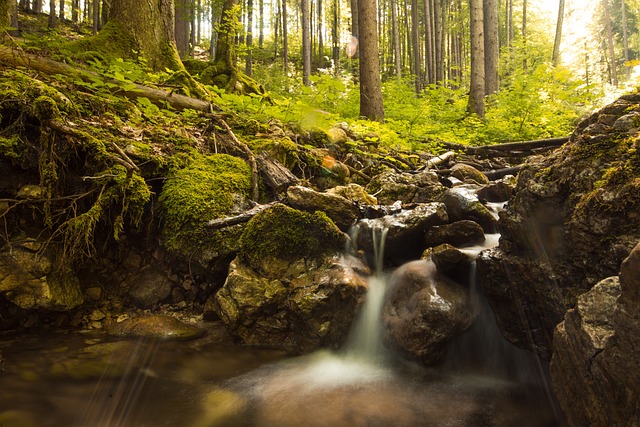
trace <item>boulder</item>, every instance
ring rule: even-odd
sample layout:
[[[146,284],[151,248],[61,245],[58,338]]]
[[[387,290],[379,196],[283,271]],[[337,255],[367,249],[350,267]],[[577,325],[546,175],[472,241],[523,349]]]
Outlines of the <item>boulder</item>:
[[[152,267],[148,267],[127,282],[130,283],[126,286],[129,290],[129,294],[135,305],[141,308],[151,308],[159,304],[171,295],[172,287],[172,283],[165,274]]]
[[[345,186],[337,186],[327,190],[326,193],[341,196],[347,199],[360,205],[376,205],[378,202],[376,198],[368,193],[366,191],[363,187],[355,183],[351,183]]]
[[[485,175],[473,166],[462,163],[457,163],[450,168],[451,177],[452,176],[456,178],[463,182],[468,182],[478,184],[488,184],[489,180],[486,175]]]
[[[393,171],[386,171],[374,177],[366,187],[367,192],[371,194],[376,194],[379,204],[391,204],[398,200],[405,204],[412,203],[426,203],[434,201],[441,195],[445,188],[439,181],[436,173],[432,171],[423,171],[415,174],[405,173],[400,173]]]
[[[568,311],[563,322],[557,326],[554,337],[554,349],[550,370],[554,390],[571,426],[610,426],[614,427],[635,426],[640,423],[640,365],[638,358],[640,351],[640,310],[638,306],[638,294],[640,290],[640,243],[623,263],[619,277],[610,277],[599,282],[589,291],[578,298],[575,308]]]
[[[150,315],[126,319],[121,322],[111,324],[106,328],[107,334],[115,336],[124,336],[139,337],[159,339],[176,339],[176,340],[196,338],[204,334],[204,330],[196,326],[187,324],[173,317],[165,315]]]
[[[470,220],[479,224],[486,233],[495,233],[497,229],[497,220],[493,213],[484,205],[480,202],[475,192],[478,187],[470,186],[458,186],[446,190],[438,200],[445,204],[450,221]]]
[[[359,259],[339,255],[346,246],[346,238],[326,216],[320,213],[310,214],[281,205],[277,205],[260,213],[249,222],[242,238],[240,254],[230,265],[229,273],[224,285],[213,297],[210,303],[229,331],[247,344],[272,346],[292,351],[307,352],[325,346],[338,346],[347,335],[356,311],[367,288],[365,274],[369,272]]]
[[[385,260],[399,262],[410,259],[417,259],[425,248],[424,235],[430,227],[441,225],[447,223],[448,219],[447,213],[443,204],[435,202],[434,203],[420,204],[413,209],[405,210],[393,215],[387,215],[380,218],[361,220],[358,224],[357,247],[368,253],[375,253],[376,236],[381,234],[386,229],[386,239],[384,245]]]
[[[616,275],[620,264],[640,239],[640,159],[638,155],[640,144],[636,138],[630,138],[626,131],[615,131],[610,124],[640,107],[640,97],[636,96],[619,100],[583,121],[567,143],[544,157],[531,158],[520,171],[513,195],[500,215],[498,227],[501,235],[499,247],[479,259],[478,268],[480,282],[501,326],[510,340],[537,351],[546,358],[551,356],[553,331],[568,309],[574,306],[577,298],[603,279]]]
[[[340,195],[327,192],[319,192],[303,186],[292,186],[287,189],[287,194],[288,204],[293,208],[308,212],[322,211],[342,230],[348,230],[350,226],[356,222],[360,215],[360,212],[357,205],[350,200]]]
[[[474,321],[474,313],[466,289],[437,272],[435,265],[431,262],[423,260],[405,264],[394,274],[383,310],[384,337],[389,344],[403,353],[428,365],[438,362],[445,353],[447,342],[454,336],[468,329]]]
[[[472,261],[468,255],[451,245],[445,243],[425,250],[420,259],[431,260],[436,266],[439,272],[444,272],[455,270],[466,269]]]
[[[68,267],[58,264],[52,248],[43,251],[43,242],[29,239],[20,243],[12,243],[10,249],[6,248],[0,252],[0,294],[13,303],[23,309],[43,309],[65,311],[70,310],[82,304],[84,300],[78,279]]]
[[[507,202],[512,196],[516,181],[512,175],[511,175],[504,178],[488,184],[479,189],[476,193],[480,200],[495,203]]]
[[[485,241],[484,231],[478,223],[468,220],[462,220],[439,226],[430,227],[425,234],[425,244],[428,246],[437,246],[446,243],[458,247],[479,244]]]

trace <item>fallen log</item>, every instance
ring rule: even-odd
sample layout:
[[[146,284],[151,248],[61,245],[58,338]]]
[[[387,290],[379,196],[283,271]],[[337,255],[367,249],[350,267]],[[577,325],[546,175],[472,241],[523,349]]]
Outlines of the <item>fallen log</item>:
[[[517,166],[482,172],[490,181],[492,181],[503,178],[507,175],[514,175],[519,172],[523,165],[517,165]]]
[[[274,159],[265,153],[260,153],[257,158],[258,164],[260,171],[264,177],[265,184],[277,195],[283,193],[288,187],[298,184],[299,180],[292,172],[275,159]]]
[[[432,169],[443,164],[451,159],[451,158],[455,157],[455,152],[451,151],[448,151],[440,155],[432,158],[428,160],[425,164],[424,168],[428,169]]]
[[[525,141],[511,142],[482,146],[469,146],[461,144],[444,142],[444,145],[452,149],[459,150],[474,154],[479,153],[485,154],[488,152],[498,152],[503,155],[506,152],[529,151],[537,149],[558,147],[569,141],[569,136],[565,137],[561,137],[545,139]]]
[[[258,205],[250,209],[239,214],[234,216],[215,219],[211,220],[207,223],[206,227],[213,230],[221,229],[227,227],[247,222],[256,215],[261,212],[275,205],[281,203],[276,201],[266,204]]]
[[[110,90],[113,94],[121,95],[130,99],[146,98],[155,104],[162,106],[167,104],[178,110],[190,109],[207,112],[219,110],[217,106],[210,102],[129,82],[124,82],[106,77],[94,72],[65,64],[57,61],[27,53],[23,51],[5,46],[0,46],[0,61],[15,66],[28,68],[45,74],[52,75],[58,74],[76,78],[88,83],[94,83],[98,80],[114,85]]]

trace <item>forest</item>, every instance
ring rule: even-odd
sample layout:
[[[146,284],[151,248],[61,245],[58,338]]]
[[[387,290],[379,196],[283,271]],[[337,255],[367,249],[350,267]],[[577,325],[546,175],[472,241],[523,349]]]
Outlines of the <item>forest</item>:
[[[640,423],[640,87],[640,0],[89,0],[0,0],[0,426],[352,427],[357,426],[412,427],[630,427]]]

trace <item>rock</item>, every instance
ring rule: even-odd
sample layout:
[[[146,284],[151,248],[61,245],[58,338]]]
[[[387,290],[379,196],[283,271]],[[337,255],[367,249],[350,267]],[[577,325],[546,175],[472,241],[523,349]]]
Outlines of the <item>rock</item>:
[[[421,259],[432,261],[440,272],[447,272],[453,270],[460,270],[464,267],[468,267],[472,260],[463,252],[451,245],[447,244],[442,244],[432,248],[429,248],[422,254]]]
[[[101,299],[102,295],[102,289],[99,287],[92,287],[85,289],[85,294],[90,300],[94,301],[98,301]]]
[[[333,127],[329,129],[328,128],[327,133],[329,140],[332,144],[343,144],[348,141],[348,137],[344,129],[337,127]]]
[[[346,231],[359,218],[360,214],[359,210],[356,204],[346,198],[336,194],[326,192],[324,193],[318,192],[303,186],[292,186],[287,189],[288,204],[293,208],[308,212],[322,211],[330,218],[334,221],[339,228]]]
[[[479,224],[486,233],[495,233],[497,229],[497,220],[490,210],[480,202],[472,189],[465,186],[460,186],[448,189],[441,195],[439,201],[445,204],[450,221],[470,220]]]
[[[108,335],[121,336],[130,336],[160,339],[170,339],[183,340],[196,338],[204,334],[204,330],[198,327],[184,323],[173,317],[165,315],[150,315],[141,317],[129,318],[118,323],[108,324],[107,331]]]
[[[434,202],[435,203],[421,204],[410,210],[404,210],[397,214],[389,215],[379,218],[361,220],[358,224],[357,247],[369,253],[374,253],[375,238],[374,233],[378,235],[386,229],[386,238],[384,246],[385,259],[389,260],[400,261],[411,259],[417,259],[425,248],[423,236],[430,227],[445,224],[448,220],[447,213],[443,204]]]
[[[617,118],[613,124],[613,128],[615,131],[628,133],[631,134],[637,133],[640,123],[640,113],[635,111]]]
[[[160,303],[171,295],[172,285],[166,275],[152,267],[148,267],[133,278],[127,281],[131,284],[126,286],[130,289],[129,293],[135,305],[142,308],[152,308]]]
[[[394,171],[386,171],[374,177],[366,187],[367,192],[371,194],[376,194],[379,204],[391,204],[398,200],[405,204],[414,203],[426,203],[434,201],[441,195],[445,188],[441,185],[435,172],[429,171],[423,171],[416,174],[402,173],[398,173]]]
[[[34,244],[39,249],[41,244],[34,241],[27,241],[22,244],[11,244],[11,250],[4,250],[0,252],[0,292],[5,298],[23,309],[43,309],[63,311],[70,310],[80,305],[84,301],[78,278],[65,266],[57,265],[57,261],[53,254],[53,247],[46,251],[32,250]]]
[[[353,202],[355,202],[361,205],[375,205],[378,203],[377,199],[373,196],[367,193],[365,189],[361,186],[355,183],[351,183],[345,186],[337,186],[327,190],[326,193],[338,195],[343,197]]]
[[[489,184],[489,179],[484,174],[474,167],[463,163],[457,163],[451,167],[450,171],[452,176],[458,179],[463,182],[469,182],[477,184]]]
[[[515,185],[515,181],[513,182],[506,178],[485,185],[476,192],[479,200],[496,203],[505,202],[509,200],[512,195]]]
[[[20,188],[16,194],[16,198],[21,199],[26,199],[30,200],[41,199],[46,196],[46,189],[42,186],[33,184],[29,184]]]
[[[499,249],[490,256],[480,258],[478,266],[482,285],[501,327],[507,328],[506,336],[523,346],[537,350],[547,359],[551,355],[553,331],[568,309],[575,305],[577,297],[605,278],[617,275],[621,263],[640,239],[640,168],[635,167],[639,162],[637,144],[625,133],[612,131],[610,124],[640,107],[637,100],[620,99],[584,120],[566,144],[544,157],[531,158],[520,171],[513,195],[500,215],[499,228],[501,236]],[[514,307],[522,307],[520,313],[516,315]]]
[[[346,238],[327,217],[318,213],[310,214],[281,205],[277,205],[260,213],[249,222],[242,238],[242,248],[237,258],[231,263],[228,276],[224,285],[209,302],[229,331],[247,344],[272,346],[293,351],[308,352],[323,346],[336,346],[341,343],[348,332],[355,312],[367,287],[363,274],[369,272],[359,259],[339,256],[346,244]]]
[[[444,354],[449,339],[469,328],[474,320],[474,316],[467,292],[462,286],[437,273],[435,265],[427,261],[414,261],[403,266],[394,274],[383,310],[383,320],[385,340],[404,353],[426,364],[433,364],[440,360]]]
[[[469,245],[473,245],[481,243],[485,241],[484,231],[478,223],[468,220],[462,220],[443,225],[431,227],[427,230],[425,237],[425,244],[432,247],[445,243],[458,247]]]

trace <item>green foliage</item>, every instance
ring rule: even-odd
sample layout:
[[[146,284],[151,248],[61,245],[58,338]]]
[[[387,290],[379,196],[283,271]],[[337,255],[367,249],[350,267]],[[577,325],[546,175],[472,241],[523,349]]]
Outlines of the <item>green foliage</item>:
[[[165,247],[190,256],[195,251],[200,258],[205,258],[215,252],[224,252],[227,247],[237,245],[237,230],[218,231],[209,231],[205,226],[209,220],[221,217],[228,213],[240,199],[249,198],[251,186],[251,175],[248,165],[240,159],[224,154],[204,156],[194,153],[186,167],[178,170],[167,179],[159,198],[164,222],[163,229],[163,236]]]

